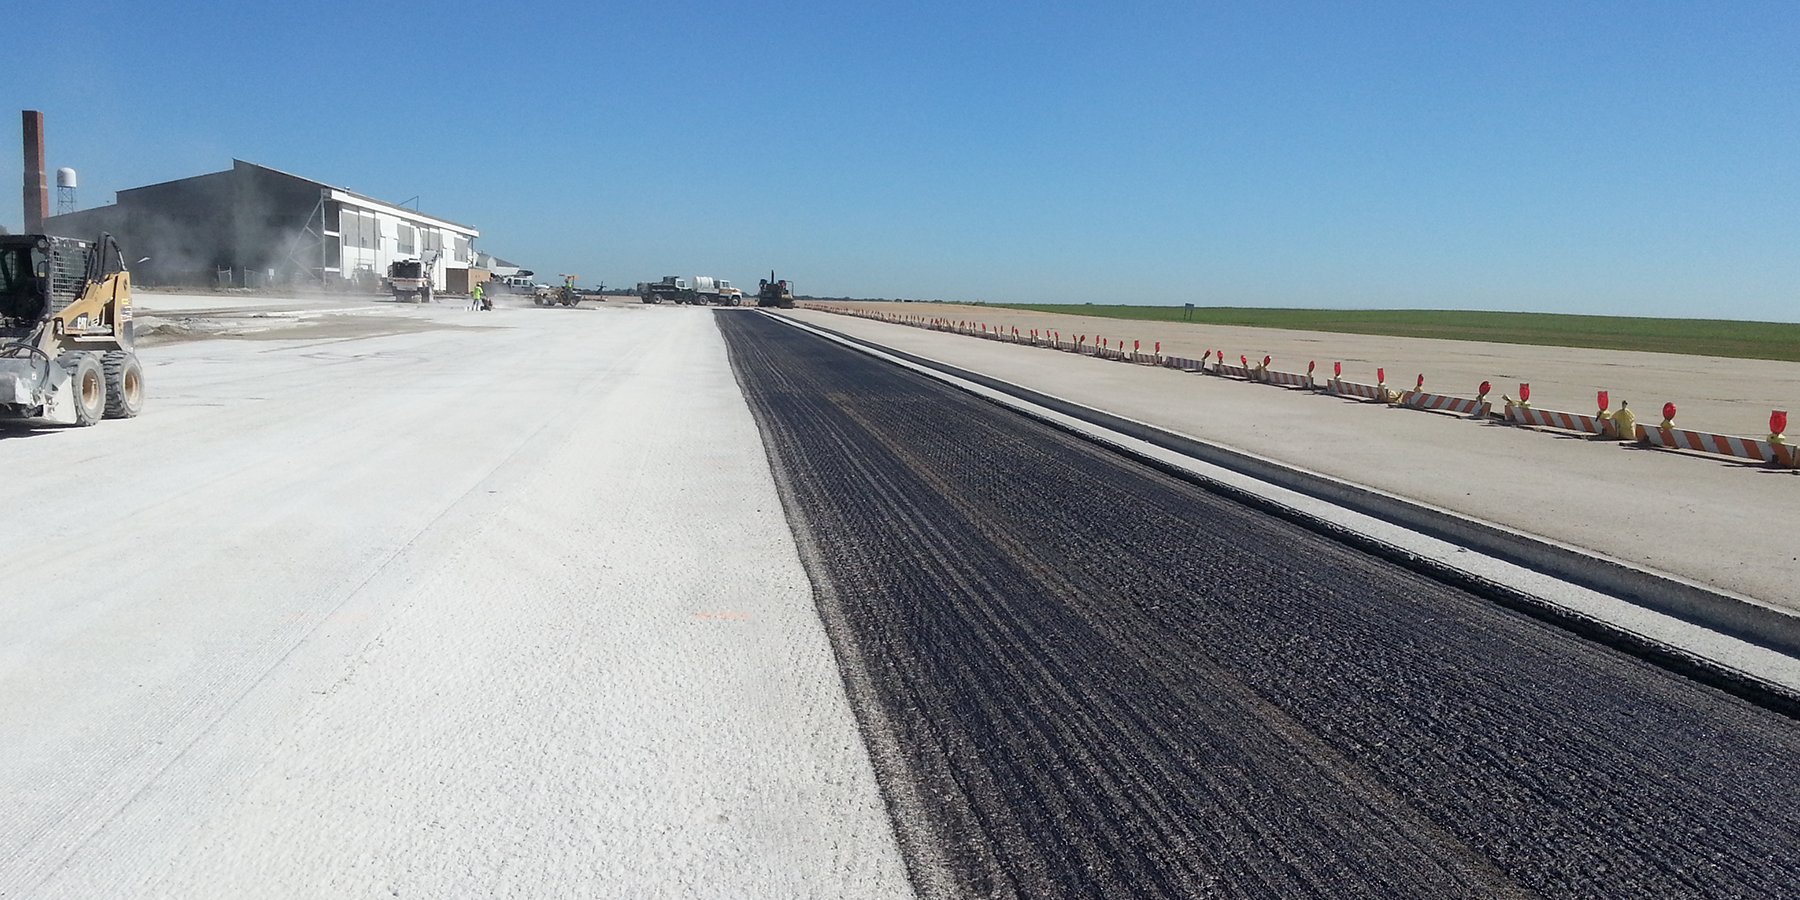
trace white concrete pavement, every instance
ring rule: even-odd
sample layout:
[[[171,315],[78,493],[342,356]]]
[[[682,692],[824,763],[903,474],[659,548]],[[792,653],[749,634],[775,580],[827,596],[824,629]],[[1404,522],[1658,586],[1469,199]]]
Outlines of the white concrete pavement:
[[[0,897],[273,897],[907,897],[905,871],[750,418],[707,311],[633,306],[469,312],[451,305],[337,311],[370,319],[249,340],[211,339],[145,348],[148,400],[144,417],[81,429],[0,432],[0,456],[13,488],[0,532],[7,559],[0,622]]]

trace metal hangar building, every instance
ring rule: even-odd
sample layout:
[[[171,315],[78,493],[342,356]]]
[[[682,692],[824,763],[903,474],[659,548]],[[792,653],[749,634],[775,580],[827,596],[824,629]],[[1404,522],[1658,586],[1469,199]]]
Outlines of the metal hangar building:
[[[44,229],[52,234],[91,240],[102,231],[115,235],[132,266],[134,279],[145,283],[258,287],[272,285],[377,286],[391,261],[416,258],[429,263],[435,290],[461,293],[488,274],[475,266],[477,229],[316,181],[236,159],[231,169],[117,192],[115,204],[45,218]]]

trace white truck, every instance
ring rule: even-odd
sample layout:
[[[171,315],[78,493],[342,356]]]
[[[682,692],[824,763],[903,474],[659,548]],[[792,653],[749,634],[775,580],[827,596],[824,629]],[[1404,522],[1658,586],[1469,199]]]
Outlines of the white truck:
[[[716,304],[719,299],[720,282],[716,278],[709,276],[694,276],[689,282],[691,286],[686,302],[703,305],[708,304]]]
[[[734,306],[741,306],[743,301],[743,291],[732,287],[731,282],[727,280],[720,280],[718,301],[721,305]]]
[[[730,282],[709,276],[680,277],[676,276],[666,276],[657,282],[638,283],[637,292],[644,303],[659,303],[665,299],[677,304],[705,304],[736,305],[741,303],[741,291],[731,288]]]

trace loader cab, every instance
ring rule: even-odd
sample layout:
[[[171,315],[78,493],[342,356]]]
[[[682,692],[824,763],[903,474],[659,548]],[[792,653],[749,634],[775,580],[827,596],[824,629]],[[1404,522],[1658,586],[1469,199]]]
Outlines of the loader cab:
[[[88,242],[52,236],[27,234],[0,236],[0,338],[18,338],[26,335],[81,296],[88,282],[124,270],[116,244],[108,235],[103,237],[105,253]]]
[[[0,337],[21,337],[49,317],[51,310],[49,283],[49,254],[35,242],[12,238],[0,243]]]

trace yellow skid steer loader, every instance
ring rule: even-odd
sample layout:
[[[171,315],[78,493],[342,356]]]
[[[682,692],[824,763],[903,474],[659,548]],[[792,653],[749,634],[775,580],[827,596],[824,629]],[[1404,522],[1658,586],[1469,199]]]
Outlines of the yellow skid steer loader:
[[[0,235],[0,417],[66,425],[92,425],[100,419],[134,417],[143,409],[143,371],[134,351],[129,275],[117,244],[111,235],[103,234],[94,243],[44,235]]]

